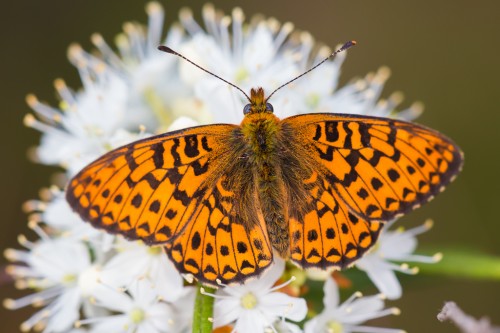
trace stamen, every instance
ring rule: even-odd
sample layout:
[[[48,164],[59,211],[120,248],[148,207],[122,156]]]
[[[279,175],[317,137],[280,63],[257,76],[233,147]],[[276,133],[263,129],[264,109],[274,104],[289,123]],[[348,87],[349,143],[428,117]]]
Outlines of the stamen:
[[[127,36],[128,36],[130,43],[130,51],[137,57],[142,61],[145,57],[144,50],[141,44],[141,39],[142,35],[141,34],[140,27],[133,23],[129,22],[128,22],[123,25],[123,29]]]
[[[28,223],[28,227],[34,231],[43,241],[49,241],[50,239],[50,238],[47,233],[43,230],[37,222],[33,220],[30,220]]]
[[[162,6],[158,2],[154,1],[147,4],[146,7],[146,11],[148,15],[148,26],[147,33],[148,31],[147,42],[147,46],[146,51],[148,55],[152,52],[155,52],[161,38],[164,19],[164,11]]]
[[[28,249],[33,250],[36,246],[36,244],[28,240],[25,235],[21,234],[17,236],[17,239],[19,244],[23,246]]]
[[[358,291],[354,293],[347,299],[347,300],[342,303],[342,306],[348,306],[357,299],[362,297],[364,295],[360,292]],[[346,310],[347,312],[347,307]]]
[[[273,17],[269,17],[266,22],[266,26],[267,30],[270,30],[273,35],[276,35],[278,32],[280,27],[280,23],[277,19]]]
[[[28,94],[26,97],[26,102],[30,108],[31,108],[39,115],[48,121],[53,122],[60,122],[61,118],[61,115],[59,111],[42,103],[40,103],[36,96],[33,94]]]
[[[62,100],[63,100],[68,104],[72,104],[76,103],[74,96],[68,87],[63,79],[58,78],[54,80],[54,86]]]
[[[238,64],[242,60],[243,42],[243,34],[242,27],[244,19],[244,15],[242,9],[238,7],[234,8],[232,13],[233,21],[232,27],[233,39],[233,48],[234,58]]]
[[[289,35],[294,29],[294,24],[290,22],[287,22],[282,25],[281,29],[276,36],[274,40],[273,44],[274,49],[277,50],[281,47]]]
[[[206,29],[207,33],[211,35],[215,38],[216,42],[220,40],[220,35],[218,29],[217,23],[216,22],[216,18],[215,9],[213,5],[209,3],[208,3],[203,6],[202,11],[202,15]]]
[[[102,56],[106,61],[107,62],[118,68],[123,69],[124,69],[124,65],[123,62],[106,42],[102,36],[102,35],[98,33],[94,33],[91,37],[91,41],[97,48],[100,52]]]
[[[416,118],[422,114],[424,110],[424,104],[421,102],[416,101],[407,109],[402,111],[397,115],[403,119],[408,120],[412,120]]]
[[[46,210],[47,205],[46,203],[39,200],[29,200],[24,203],[23,203],[22,207],[23,211],[27,213],[36,211],[40,211],[42,212]]]
[[[395,271],[398,271],[402,273],[413,275],[417,274],[419,272],[419,268],[417,267],[410,268],[408,264],[404,263],[400,265],[395,264],[388,262],[386,262],[387,266],[391,269]]]
[[[9,298],[4,300],[3,304],[7,309],[11,310],[15,310],[40,302],[44,302],[55,297],[59,295],[63,292],[64,288],[60,286],[56,286],[51,288],[50,288],[34,293],[15,300]]]
[[[120,55],[122,59],[127,59],[131,57],[130,46],[130,45],[129,41],[127,37],[124,33],[119,33],[115,38],[115,43],[118,49]]]
[[[191,36],[193,36],[200,32],[204,31],[203,30],[194,19],[193,16],[191,9],[187,7],[185,7],[179,10],[179,19],[184,28]]]
[[[187,282],[189,283],[193,283],[194,279],[194,276],[193,275],[188,273],[189,274],[182,274],[182,275]]]
[[[289,280],[283,283],[273,287],[274,288],[269,289],[269,292],[272,292],[280,289],[288,285],[294,281],[296,280],[296,278],[295,276],[291,276]]]
[[[231,17],[227,16],[224,16],[220,21],[220,40],[221,38],[220,44],[223,51],[227,57],[231,57],[231,51],[230,38],[229,34],[228,29],[231,24]]]
[[[50,317],[51,313],[51,312],[45,309],[40,311],[39,311],[29,318],[29,319],[22,323],[20,327],[21,331],[26,332],[30,330],[32,328],[38,323],[44,320],[49,317]]]
[[[103,321],[104,320],[109,320],[112,318],[116,318],[121,317],[124,315],[122,314],[118,314],[116,315],[112,315],[104,317],[100,317],[88,318],[80,320],[75,321],[74,326],[76,327],[74,328],[79,328],[84,325],[93,324],[95,324]]]
[[[23,120],[24,125],[28,127],[30,127],[43,133],[58,132],[64,133],[63,132],[56,128],[48,125],[39,121],[31,114],[26,114]]]
[[[373,81],[379,84],[384,84],[388,79],[391,75],[391,71],[389,67],[383,66],[379,68],[375,74],[372,79]]]
[[[16,283],[20,281],[19,285],[15,284],[17,289],[26,289],[29,285],[25,279],[29,278],[38,277],[39,275],[30,268],[26,266],[16,265],[9,265],[5,267],[5,272],[10,276],[15,278]],[[18,261],[22,261],[27,262],[25,261],[29,260],[30,255],[25,255],[25,260],[15,260]]]
[[[204,288],[202,287],[200,287],[200,293],[204,295],[212,297],[218,299],[232,299],[233,297],[234,296],[226,295],[219,295],[212,293],[206,292]]]
[[[299,53],[304,56],[301,58],[301,63],[299,64],[300,68],[305,68],[309,59],[309,55],[312,49],[314,43],[314,39],[310,33],[306,32],[302,32],[300,35],[300,49]]]
[[[29,256],[29,252],[17,250],[18,249],[16,249],[9,248],[4,250],[4,255],[8,260],[13,262],[16,261],[24,261],[28,260]],[[18,266],[14,266],[12,267],[16,267]]]
[[[378,311],[375,311],[368,315],[365,313],[361,314],[353,313],[350,314],[349,319],[352,322],[360,321],[365,321],[371,319],[379,318],[390,315],[396,315],[400,314],[400,310],[397,308],[389,308]],[[358,330],[355,331],[358,332]]]
[[[405,261],[417,262],[424,263],[435,263],[439,262],[442,258],[443,257],[442,253],[436,253],[436,254],[432,256],[416,255],[406,255],[404,258]]]

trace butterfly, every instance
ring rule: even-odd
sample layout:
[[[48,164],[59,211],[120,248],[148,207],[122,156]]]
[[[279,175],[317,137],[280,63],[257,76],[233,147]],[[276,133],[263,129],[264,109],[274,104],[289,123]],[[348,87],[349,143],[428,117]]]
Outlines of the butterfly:
[[[88,165],[70,180],[66,191],[67,201],[82,219],[101,229],[152,245],[161,245],[180,273],[191,275],[202,283],[214,286],[236,282],[243,283],[247,278],[258,275],[271,265],[275,256],[289,259],[302,268],[344,268],[351,265],[374,245],[384,223],[417,208],[440,192],[460,171],[463,159],[461,149],[448,138],[438,132],[413,123],[388,118],[328,113],[304,114],[281,119],[275,116],[262,88],[252,89],[241,125],[217,124],[194,127],[153,136],[112,150]]]

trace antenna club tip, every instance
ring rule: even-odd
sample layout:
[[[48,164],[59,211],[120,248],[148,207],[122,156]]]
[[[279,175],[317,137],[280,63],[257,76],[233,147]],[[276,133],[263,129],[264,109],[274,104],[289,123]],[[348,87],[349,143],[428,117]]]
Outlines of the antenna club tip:
[[[341,48],[341,50],[346,50],[353,46],[354,46],[358,43],[354,40],[353,40],[346,42]]]
[[[175,53],[172,49],[167,46],[163,45],[159,45],[157,48],[158,50],[169,53]]]

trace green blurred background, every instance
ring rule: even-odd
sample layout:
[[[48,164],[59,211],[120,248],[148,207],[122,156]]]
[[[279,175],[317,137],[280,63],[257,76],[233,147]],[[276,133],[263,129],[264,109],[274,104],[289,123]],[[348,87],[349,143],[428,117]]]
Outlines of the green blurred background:
[[[443,248],[453,244],[500,256],[498,207],[500,200],[500,153],[497,146],[500,141],[500,67],[498,57],[500,50],[500,0],[413,1],[393,0],[308,1],[248,1],[214,1],[215,5],[227,13],[235,6],[242,6],[247,18],[257,13],[275,17],[282,22],[292,21],[298,29],[310,31],[317,40],[331,46],[354,38],[359,43],[349,54],[343,67],[342,82],[376,69],[383,64],[389,66],[393,74],[385,88],[385,96],[397,90],[405,93],[404,107],[417,100],[425,102],[425,112],[417,121],[449,135],[463,148],[466,157],[464,171],[452,185],[434,201],[402,219],[407,226],[414,226],[431,217],[435,222],[434,230],[420,237],[422,247]],[[79,42],[87,49],[91,48],[89,38],[92,32],[100,32],[110,42],[126,20],[146,22],[145,1],[53,0],[2,1],[0,26],[1,46],[0,59],[1,129],[0,134],[1,154],[0,173],[2,177],[0,196],[1,214],[0,248],[18,247],[16,238],[19,233],[31,234],[27,231],[26,216],[21,209],[22,202],[37,197],[39,189],[49,185],[51,176],[56,169],[31,163],[27,158],[27,150],[39,142],[39,133],[22,126],[23,116],[30,111],[24,100],[27,93],[33,92],[42,100],[57,104],[52,80],[62,76],[72,88],[81,87],[77,72],[66,59],[66,48],[72,42]],[[378,325],[405,329],[410,332],[458,332],[451,325],[439,322],[434,318],[445,300],[454,300],[473,316],[489,315],[494,322],[500,324],[499,296],[500,282],[474,281],[461,278],[436,278],[421,275],[403,279],[404,294],[402,299],[388,304],[400,307],[403,314],[380,321]],[[11,312],[0,308],[1,332],[17,332],[19,324],[28,316],[30,310]],[[178,9],[189,5],[199,18],[202,1],[161,1],[166,9],[166,20],[169,26],[177,17]],[[23,294],[7,284],[0,287],[0,298],[17,297]],[[7,260],[1,257],[2,267]]]

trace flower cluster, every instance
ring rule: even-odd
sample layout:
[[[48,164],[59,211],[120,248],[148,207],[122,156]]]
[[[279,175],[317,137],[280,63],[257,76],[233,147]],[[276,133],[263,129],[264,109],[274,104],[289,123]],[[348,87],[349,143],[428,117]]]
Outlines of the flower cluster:
[[[163,37],[164,13],[159,3],[153,2],[146,7],[149,19],[147,28],[135,23],[125,23],[123,32],[116,37],[116,47],[110,46],[98,33],[91,37],[97,51],[87,52],[78,45],[69,46],[69,58],[80,74],[83,88],[74,91],[59,78],[54,82],[60,101],[58,108],[44,104],[31,94],[26,100],[35,113],[24,118],[27,125],[43,133],[35,157],[40,163],[62,166],[68,179],[89,162],[113,148],[152,134],[198,125],[220,122],[239,124],[243,117],[242,109],[246,101],[240,92],[176,57],[159,52],[156,46],[165,44],[245,90],[258,85],[269,91],[301,73],[332,52],[326,46],[318,49],[310,33],[296,31],[292,23],[281,24],[274,19],[255,18],[248,24],[241,9],[235,8],[230,16],[223,15],[208,4],[203,9],[204,28],[197,23],[188,9],[181,10],[179,17],[180,24],[174,24]],[[150,248],[139,242],[129,242],[93,229],[73,213],[65,200],[63,191],[53,187],[45,191],[42,200],[28,201],[29,225],[39,237],[35,241],[19,236],[23,250],[7,249],[4,255],[14,263],[8,269],[18,287],[36,291],[18,300],[6,299],[4,305],[12,309],[32,305],[42,307],[21,325],[22,330],[39,329],[45,332],[187,332],[190,328],[194,298],[194,288],[184,281],[160,248]],[[338,88],[340,69],[346,55],[342,53],[309,75],[307,80],[298,80],[274,96],[273,103],[276,115],[282,117],[311,112],[335,112],[389,116],[411,119],[420,114],[421,108],[418,104],[399,112],[394,111],[401,98],[399,93],[381,101],[381,91],[389,75],[388,69],[384,68]],[[282,285],[272,287],[285,270],[284,262],[277,260],[273,267],[261,277],[244,285],[222,287],[215,293],[205,293],[216,300],[213,320],[216,327],[227,326],[238,332],[263,332],[270,329],[275,332],[300,332],[300,327],[288,321],[300,322],[306,318],[307,308],[304,298],[279,292]],[[388,298],[400,298],[401,290],[393,271],[415,272],[404,265],[399,266],[389,261],[432,261],[436,259],[411,255],[416,246],[415,235],[428,229],[427,225],[404,232],[385,231],[377,248],[357,264]],[[382,296],[361,297],[358,293],[340,305],[337,288],[333,280],[327,278],[323,313],[305,323],[305,332],[327,332],[376,331],[359,325],[365,320],[396,313],[396,309],[385,309]],[[381,329],[376,332],[397,332],[389,329]]]

